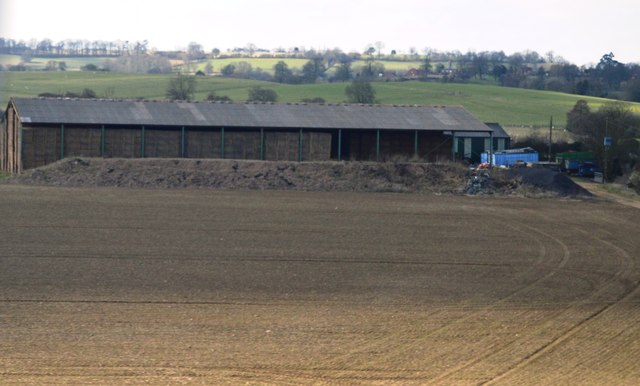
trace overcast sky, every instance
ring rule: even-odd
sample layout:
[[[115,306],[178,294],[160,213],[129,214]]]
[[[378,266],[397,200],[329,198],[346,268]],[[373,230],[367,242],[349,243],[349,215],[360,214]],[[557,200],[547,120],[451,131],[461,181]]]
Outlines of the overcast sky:
[[[0,36],[20,40],[51,38],[55,42],[67,39],[149,41],[149,46],[161,49],[185,48],[190,42],[198,42],[205,50],[243,47],[250,43],[266,49],[298,47],[321,49],[338,47],[345,51],[363,51],[367,45],[379,41],[385,44],[382,52],[408,52],[412,46],[420,52],[426,47],[442,51],[503,51],[508,54],[532,50],[543,55],[551,51],[578,65],[597,62],[604,53],[613,52],[617,61],[640,63],[640,0],[415,0],[393,1],[324,0],[320,1],[280,0],[120,0],[98,1],[76,0],[0,0]]]

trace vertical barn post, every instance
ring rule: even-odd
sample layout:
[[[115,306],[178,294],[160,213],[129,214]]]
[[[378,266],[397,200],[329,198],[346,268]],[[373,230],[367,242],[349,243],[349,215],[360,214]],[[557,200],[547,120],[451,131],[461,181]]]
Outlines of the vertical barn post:
[[[303,130],[304,129],[300,128],[299,133],[298,153],[298,162],[301,162],[303,159]]]
[[[376,132],[376,161],[379,161],[380,159],[380,129],[377,129]]]
[[[185,157],[185,128],[183,125],[181,129],[180,149],[180,157],[183,158]]]
[[[145,128],[143,125],[141,128],[141,150],[140,148],[141,154],[141,158],[144,158],[145,156]]]
[[[17,173],[21,173],[23,169],[23,148],[24,136],[22,124],[19,124],[18,129],[17,135],[18,135],[17,163]]]
[[[456,144],[456,138],[455,131],[452,131],[452,162],[455,162]]]
[[[264,128],[260,128],[260,160],[265,160],[265,153],[264,144],[265,146]]]
[[[60,158],[61,160],[64,159],[65,149],[64,143],[65,139],[65,129],[64,124],[61,124],[60,137]]]
[[[342,129],[339,129],[338,132],[338,150],[337,148],[338,161],[341,161],[342,159]]]
[[[418,140],[419,134],[418,130],[415,130],[414,135],[414,156],[417,160],[418,156],[418,148],[419,148],[418,144]]]
[[[100,139],[100,157],[104,157],[105,153],[105,126],[103,125],[101,126]]]
[[[220,158],[223,159],[225,158],[225,131],[224,127],[221,128],[220,143]]]

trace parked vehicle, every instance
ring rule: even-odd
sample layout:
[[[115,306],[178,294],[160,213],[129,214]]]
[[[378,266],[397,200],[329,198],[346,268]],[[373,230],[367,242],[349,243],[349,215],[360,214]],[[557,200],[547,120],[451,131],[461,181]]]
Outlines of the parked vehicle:
[[[578,174],[578,170],[580,166],[583,162],[593,162],[595,156],[593,152],[586,151],[588,152],[568,152],[560,153],[556,155],[556,161],[560,164],[564,171],[570,174]]]
[[[600,171],[599,170],[597,166],[594,162],[586,161],[580,164],[577,175],[581,177],[586,177],[590,178],[594,177],[594,173],[598,171]]]

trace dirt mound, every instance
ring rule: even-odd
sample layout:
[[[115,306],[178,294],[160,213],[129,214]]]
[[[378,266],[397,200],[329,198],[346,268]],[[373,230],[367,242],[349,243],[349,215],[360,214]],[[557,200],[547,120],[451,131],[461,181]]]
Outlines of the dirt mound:
[[[514,168],[500,171],[506,179],[519,181],[523,184],[537,188],[547,192],[551,192],[564,197],[577,197],[581,196],[586,197],[593,195],[585,189],[574,182],[566,175],[562,173],[543,168]]]
[[[540,190],[562,196],[584,195],[586,191],[573,183],[570,179],[546,170],[517,170],[511,175],[503,171],[492,171],[479,177],[462,165],[453,163],[434,164],[412,163],[338,162],[288,162],[176,159],[126,159],[74,158],[60,161],[40,168],[29,170],[18,176],[8,179],[10,183],[80,187],[102,186],[140,188],[195,188],[328,191],[392,192],[433,193],[437,194],[510,195],[535,196]]]
[[[101,159],[76,158],[63,160],[40,168],[27,171],[10,180],[22,184],[86,187],[99,186],[146,188],[199,188],[331,191],[401,192],[426,192],[460,194],[468,177],[466,168],[456,164],[444,164],[337,162],[280,162],[258,161],[171,159]]]

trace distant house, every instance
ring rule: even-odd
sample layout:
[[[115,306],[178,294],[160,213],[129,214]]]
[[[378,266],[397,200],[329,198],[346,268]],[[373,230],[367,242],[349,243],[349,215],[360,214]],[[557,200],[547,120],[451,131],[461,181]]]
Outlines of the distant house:
[[[405,79],[418,79],[424,77],[426,74],[427,73],[423,70],[412,68],[405,73]]]
[[[379,79],[392,80],[396,80],[398,77],[396,72],[394,71],[386,71],[379,73]]]
[[[502,126],[497,123],[484,123],[493,131],[489,132],[459,132],[455,133],[456,142],[454,144],[454,150],[458,159],[467,159],[474,163],[479,163],[481,159],[481,153],[506,150],[510,148],[511,139]],[[493,143],[490,142],[493,137]]]

